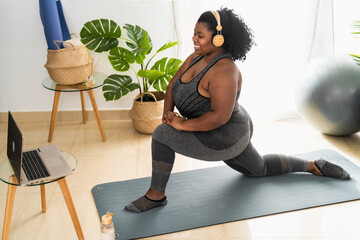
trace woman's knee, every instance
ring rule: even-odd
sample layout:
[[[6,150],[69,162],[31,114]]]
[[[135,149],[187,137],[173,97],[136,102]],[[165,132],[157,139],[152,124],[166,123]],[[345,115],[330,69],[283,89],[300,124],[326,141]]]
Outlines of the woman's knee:
[[[253,171],[248,168],[244,166],[234,159],[230,160],[225,160],[224,163],[226,163],[228,166],[237,171],[248,177],[260,177],[262,176],[260,172],[261,171]]]
[[[241,173],[246,176],[249,177],[256,178],[261,177],[265,176],[264,175],[262,171],[252,171],[246,170],[248,171],[242,171]]]
[[[168,136],[172,128],[170,125],[164,124],[159,124],[155,129],[152,135],[152,138],[160,142],[161,142],[162,138],[163,139],[167,136]]]
[[[245,176],[250,177],[257,178],[265,176],[263,173],[257,172],[256,173],[252,173],[248,174],[243,173]]]

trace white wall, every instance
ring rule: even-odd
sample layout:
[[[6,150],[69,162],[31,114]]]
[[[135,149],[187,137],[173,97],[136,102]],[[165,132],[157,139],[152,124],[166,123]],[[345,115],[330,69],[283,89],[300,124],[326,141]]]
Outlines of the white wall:
[[[182,40],[179,55],[183,59],[193,50],[191,38],[195,22],[203,11],[217,9],[222,5],[235,9],[235,12],[243,16],[245,21],[254,31],[257,44],[250,52],[246,61],[238,64],[244,76],[243,90],[240,101],[248,110],[254,118],[262,119],[269,116],[273,117],[275,111],[295,110],[293,100],[293,85],[306,60],[309,53],[306,49],[309,44],[308,40],[313,21],[310,17],[316,9],[310,7],[318,4],[318,0],[173,0],[125,0],[62,0],[66,19],[71,32],[79,33],[84,23],[97,18],[109,18],[114,20],[122,26],[126,23],[137,24],[149,31],[155,49],[159,48],[163,43],[169,40],[176,41],[175,29],[179,35],[177,39]],[[46,50],[47,46],[39,14],[38,0],[0,0],[0,112],[13,111],[50,111],[52,107],[53,93],[43,88],[40,82],[49,75],[43,66],[46,61]],[[333,34],[334,46],[329,51],[360,54],[360,38],[350,34],[352,21],[360,20],[359,10],[360,6],[360,0],[333,0],[334,8],[334,30]],[[95,91],[98,105],[100,109],[130,109],[135,92],[126,96],[119,101],[107,102],[103,98],[101,88]],[[79,94],[71,93],[62,94],[60,101],[59,110],[77,110],[81,109]],[[108,74],[115,73],[108,61],[106,54],[92,54],[96,57],[102,57],[96,70]],[[175,57],[177,50],[173,48],[166,51],[164,55]],[[92,109],[90,102],[86,96],[86,105],[88,109]],[[174,12],[178,21],[176,29],[174,23]],[[321,0],[320,3],[326,3],[328,0]]]
[[[51,111],[54,93],[42,87],[42,80],[48,76],[45,66],[47,53],[47,45],[39,13],[39,0],[0,0],[0,70],[1,74],[0,83],[0,112],[13,111]],[[140,26],[148,31],[153,43],[154,50],[159,49],[167,40],[176,41],[175,36],[172,7],[172,2],[153,0],[149,1],[99,0],[62,0],[63,9],[69,30],[78,34],[85,22],[99,18],[107,18],[113,20],[122,26],[126,23]],[[137,91],[122,98],[118,101],[106,102],[102,94],[101,88],[97,88],[95,93],[99,109],[127,109],[131,108],[133,98]],[[80,93],[63,93],[60,98],[59,110],[81,110]],[[90,53],[95,57],[101,57],[100,62],[96,70],[109,74],[115,73],[107,58],[107,54],[98,54]],[[166,56],[175,57],[176,48],[165,50],[157,59]],[[86,109],[92,109],[90,101],[86,95]]]
[[[349,33],[356,31],[356,29],[352,26],[355,21],[360,21],[360,1],[356,0],[345,0],[347,1],[339,0],[334,0],[334,44],[335,52],[341,52],[350,54],[360,54],[360,35],[354,35]]]

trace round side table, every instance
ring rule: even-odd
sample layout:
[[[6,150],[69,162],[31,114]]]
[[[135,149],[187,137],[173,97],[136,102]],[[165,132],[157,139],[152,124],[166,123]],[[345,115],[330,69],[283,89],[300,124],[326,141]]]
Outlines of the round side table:
[[[49,90],[54,91],[54,97],[52,113],[48,139],[48,143],[52,141],[57,112],[61,92],[67,93],[65,92],[80,92],[82,109],[83,122],[86,123],[86,119],[84,99],[83,93],[84,91],[88,93],[98,124],[100,131],[102,139],[105,143],[106,138],[101,119],[98,109],[95,97],[93,92],[93,88],[94,89],[98,88],[104,85],[103,81],[106,79],[107,75],[99,72],[96,72],[92,75],[93,79],[92,83],[86,82],[81,83],[72,85],[60,85],[55,82],[49,77],[45,78],[42,83],[43,87]]]
[[[18,186],[20,186],[8,159],[6,159],[0,163],[0,180],[8,185],[7,197],[4,218],[2,237],[2,240],[9,239],[9,234],[11,222],[13,208],[14,206],[15,194]],[[79,239],[84,239],[84,238],[78,217],[72,199],[65,177],[55,179],[51,180],[37,184],[28,185],[23,187],[40,186],[41,192],[42,213],[46,213],[46,202],[45,185],[54,182],[58,183],[62,191],[63,196],[67,205],[72,221]],[[61,151],[63,156],[73,171],[75,170],[77,163],[76,158],[70,153],[65,151]]]

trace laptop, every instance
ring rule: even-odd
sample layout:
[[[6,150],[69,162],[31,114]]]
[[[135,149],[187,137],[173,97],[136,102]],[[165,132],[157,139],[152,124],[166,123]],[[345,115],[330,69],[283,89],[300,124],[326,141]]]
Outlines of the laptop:
[[[69,175],[73,173],[72,170],[62,155],[58,148],[54,145],[43,146],[29,151],[24,152],[22,151],[23,143],[23,136],[12,115],[9,110],[8,121],[7,155],[18,181],[21,186],[34,184],[38,184],[47,180],[51,180]]]

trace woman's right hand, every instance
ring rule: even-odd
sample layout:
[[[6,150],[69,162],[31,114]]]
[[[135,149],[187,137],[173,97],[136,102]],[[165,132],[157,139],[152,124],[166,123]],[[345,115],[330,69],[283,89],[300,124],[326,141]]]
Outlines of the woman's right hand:
[[[175,112],[169,111],[163,114],[162,122],[163,124],[167,124],[171,123],[171,122],[174,118],[175,116],[179,116],[179,114]]]

